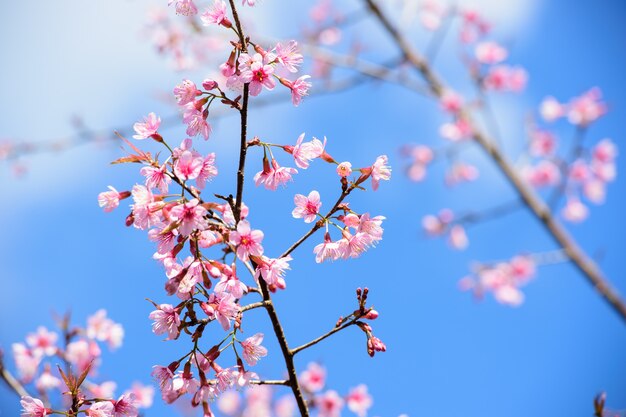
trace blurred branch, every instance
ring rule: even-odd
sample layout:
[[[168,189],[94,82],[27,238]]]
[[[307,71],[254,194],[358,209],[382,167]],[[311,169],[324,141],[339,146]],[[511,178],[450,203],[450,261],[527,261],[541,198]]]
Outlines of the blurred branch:
[[[606,279],[594,261],[584,252],[561,224],[553,217],[550,209],[544,202],[526,183],[494,143],[492,139],[476,127],[470,112],[468,108],[463,108],[459,114],[472,126],[472,136],[476,143],[487,153],[502,172],[519,195],[521,199],[528,208],[541,223],[554,240],[561,246],[569,258],[590,283],[619,315],[626,323],[626,305],[615,290]],[[422,76],[427,83],[431,92],[438,98],[442,97],[446,87],[424,58],[416,52],[408,41],[397,29],[379,7],[376,0],[364,0],[374,16],[392,38],[407,60]]]
[[[29,395],[24,387],[8,370],[4,365],[3,354],[0,350],[0,377],[12,391],[13,391],[20,397]]]

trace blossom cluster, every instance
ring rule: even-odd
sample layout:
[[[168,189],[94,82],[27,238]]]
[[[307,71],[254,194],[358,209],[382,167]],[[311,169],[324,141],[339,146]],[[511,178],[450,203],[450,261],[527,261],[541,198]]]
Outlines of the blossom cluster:
[[[112,381],[97,381],[97,372],[101,362],[101,344],[105,343],[113,350],[121,346],[124,333],[122,326],[108,318],[105,310],[100,310],[87,319],[87,325],[83,327],[71,327],[67,315],[59,324],[62,331],[61,336],[56,332],[41,326],[33,333],[27,334],[26,343],[14,343],[11,347],[19,381],[28,391],[32,388],[37,391],[37,396],[24,395],[21,399],[22,417],[41,417],[55,413],[63,413],[59,408],[81,412],[94,417],[138,417],[138,409],[147,408],[152,405],[154,391],[151,386],[145,386],[137,382],[115,400],[116,383]],[[64,364],[65,371],[56,365],[60,362]],[[50,406],[54,402],[59,403],[58,409]]]
[[[448,186],[476,180],[479,175],[477,167],[459,159],[461,150],[474,139],[480,142],[487,131],[491,137],[492,146],[499,148],[497,122],[489,123],[495,117],[488,103],[490,93],[498,92],[519,92],[524,89],[528,76],[524,69],[506,64],[510,54],[507,48],[488,38],[490,26],[477,12],[461,8],[448,8],[435,1],[429,1],[420,6],[417,14],[422,25],[428,31],[445,31],[444,19],[451,27],[455,20],[459,20],[460,46],[463,53],[462,59],[478,92],[474,97],[464,97],[454,90],[444,88],[438,94],[440,108],[448,120],[440,126],[439,134],[445,141],[445,146],[433,147],[422,144],[404,146],[400,152],[407,160],[406,175],[413,181],[419,182],[426,178],[428,169],[438,159],[450,165],[444,179]],[[590,143],[585,141],[591,126],[608,111],[599,88],[593,88],[564,104],[553,97],[548,97],[540,104],[538,120],[531,120],[526,128],[528,142],[522,154],[515,157],[519,162],[515,168],[528,185],[547,197],[546,204],[552,211],[559,210],[561,217],[568,222],[581,222],[589,216],[589,210],[584,200],[598,205],[605,201],[607,185],[616,177],[617,147],[611,139],[606,138]],[[490,290],[499,302],[509,305],[518,305],[523,302],[523,294],[519,289],[534,273],[531,257],[516,257],[511,261],[477,268],[473,277],[463,279],[461,287],[479,296]],[[436,215],[426,215],[421,222],[427,236],[444,236],[453,249],[465,249],[468,245],[468,238],[463,225],[507,213],[522,205],[506,205],[458,217],[449,209],[442,210]],[[575,128],[573,138],[570,142],[558,139],[555,123],[563,119]],[[523,272],[518,271],[519,265],[524,265]],[[484,124],[475,121],[479,119],[486,120]],[[473,116],[481,112],[481,119]],[[562,196],[567,201],[561,206]]]
[[[310,87],[307,74],[293,81],[280,74],[297,72],[303,58],[295,41],[277,44],[268,51],[241,34],[236,14],[231,16],[224,1],[216,0],[203,12],[199,12],[192,1],[175,1],[176,10],[183,15],[199,14],[204,26],[215,26],[234,31],[237,36],[228,58],[220,65],[221,79],[207,78],[199,85],[187,78],[173,88],[173,95],[182,113],[187,135],[178,146],[171,146],[161,133],[161,118],[153,112],[134,125],[136,141],[152,140],[166,149],[165,157],[141,150],[133,142],[123,139],[132,151],[114,163],[139,163],[143,183],[134,185],[131,190],[119,191],[112,187],[98,195],[99,205],[107,212],[115,210],[123,199],[132,199],[126,225],[145,231],[157,247],[153,258],[163,266],[166,279],[164,288],[167,295],[176,297],[176,303],[153,303],[155,309],[150,314],[153,332],[171,341],[189,334],[194,345],[184,356],[164,365],[155,366],[152,373],[159,386],[163,400],[170,404],[187,395],[193,407],[202,407],[205,416],[212,416],[211,403],[234,388],[240,389],[262,382],[257,374],[249,369],[269,353],[262,343],[265,336],[261,332],[242,339],[242,325],[247,311],[270,306],[269,293],[284,289],[293,251],[303,240],[281,255],[272,258],[263,246],[265,233],[250,222],[250,209],[242,200],[244,167],[239,167],[237,197],[221,195],[214,189],[207,193],[208,183],[218,175],[216,154],[197,152],[193,137],[200,136],[207,140],[213,130],[208,120],[211,103],[222,104],[246,117],[247,101],[276,86],[276,81],[290,90],[293,104],[297,106]],[[335,166],[341,194],[326,214],[319,213],[321,202],[319,193],[314,191],[307,196],[296,195],[293,216],[313,225],[307,237],[326,226],[325,240],[313,250],[317,260],[355,258],[382,239],[384,217],[353,211],[345,199],[369,179],[374,190],[392,176],[387,157],[382,154],[371,165],[353,169],[350,162],[337,162],[326,151],[327,140],[312,139],[307,142],[303,133],[294,144],[269,143],[257,137],[242,143],[242,152],[263,149],[262,170],[253,177],[255,184],[272,191],[291,182],[298,169],[279,165],[273,153],[278,152],[291,159],[299,169],[307,169],[313,161],[318,159]],[[339,321],[337,326],[356,326],[366,334],[366,352],[372,356],[387,349],[365,321],[375,319],[379,314],[365,305],[368,291],[358,289],[359,308]],[[224,332],[223,337],[207,343],[204,329],[216,321]],[[341,237],[333,243],[328,230],[332,225],[341,231]],[[264,302],[243,303],[250,294],[261,294]],[[240,271],[247,271],[251,276],[245,280]],[[231,90],[240,95],[231,98]]]

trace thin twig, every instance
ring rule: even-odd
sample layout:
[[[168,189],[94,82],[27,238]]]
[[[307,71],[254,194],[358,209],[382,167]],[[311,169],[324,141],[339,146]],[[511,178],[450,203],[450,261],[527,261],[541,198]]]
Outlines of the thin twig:
[[[291,350],[291,355],[295,355],[299,352],[312,346],[318,343],[334,334],[346,328],[355,324],[359,320],[356,318],[340,326],[334,328],[330,331],[319,337],[309,342],[295,348]]]
[[[29,394],[24,387],[9,371],[4,365],[3,356],[2,352],[0,352],[0,377],[12,391],[16,393],[19,397],[25,396],[29,396]]]

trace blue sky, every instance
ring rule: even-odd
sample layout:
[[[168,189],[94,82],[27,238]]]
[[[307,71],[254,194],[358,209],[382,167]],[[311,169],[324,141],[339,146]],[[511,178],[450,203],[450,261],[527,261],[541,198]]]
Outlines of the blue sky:
[[[395,177],[375,194],[370,189],[351,200],[354,209],[387,216],[384,241],[359,259],[316,266],[311,250],[323,238],[318,235],[296,252],[287,280],[288,290],[274,297],[290,343],[298,345],[328,330],[339,316],[353,309],[355,287],[368,286],[381,317],[373,324],[377,335],[387,343],[388,351],[371,360],[365,352],[363,335],[352,328],[296,358],[299,369],[318,359],[329,369],[329,386],[343,393],[360,383],[367,383],[375,400],[371,416],[520,416],[591,416],[593,395],[606,390],[612,408],[626,409],[626,330],[623,323],[570,264],[542,267],[535,280],[525,288],[526,302],[517,310],[497,304],[489,297],[479,304],[457,289],[457,280],[467,273],[471,261],[507,259],[520,252],[552,250],[555,245],[530,215],[524,211],[469,229],[470,246],[466,252],[451,252],[441,240],[424,240],[419,228],[422,216],[446,207],[477,210],[512,198],[512,190],[479,152],[469,151],[467,158],[481,167],[480,181],[451,191],[443,188],[443,165],[435,164],[426,182],[415,185],[403,177],[398,148],[406,142],[438,143],[437,131],[444,118],[433,103],[393,86],[369,85],[335,95],[308,99],[298,109],[286,104],[255,110],[250,119],[251,133],[278,143],[293,143],[300,133],[329,138],[328,152],[357,166],[369,165],[379,154],[389,154]],[[109,166],[108,162],[122,155],[116,146],[86,146],[66,152],[32,157],[26,160],[30,173],[16,180],[6,165],[0,165],[3,238],[0,242],[3,264],[0,298],[0,345],[5,349],[41,324],[51,326],[50,312],[71,309],[79,322],[101,307],[126,327],[126,343],[116,354],[106,354],[102,375],[117,380],[121,389],[137,378],[148,382],[151,365],[171,361],[186,347],[186,341],[163,342],[151,333],[146,297],[166,303],[161,268],[150,258],[154,248],[142,232],[124,227],[125,210],[103,215],[95,197],[110,184],[125,190],[141,180],[134,167]],[[148,112],[173,113],[169,106],[156,99],[157,91],[167,91],[184,75],[173,73],[140,35],[145,9],[156,1],[61,2],[56,4],[31,1],[12,2],[0,17],[0,53],[5,59],[0,80],[2,115],[0,137],[41,140],[72,134],[69,119],[77,113],[92,127],[128,126]],[[626,26],[626,5],[620,1],[575,2],[557,0],[492,11],[498,39],[511,48],[510,62],[524,66],[530,73],[529,89],[521,96],[494,97],[493,105],[508,143],[522,140],[524,117],[548,94],[565,101],[595,85],[601,88],[611,111],[588,132],[592,142],[608,137],[622,145],[626,115]],[[274,193],[248,185],[246,195],[253,208],[251,222],[266,231],[265,251],[278,254],[307,229],[291,216],[293,194],[318,189],[327,208],[336,192],[334,172],[320,162],[297,176],[296,182]],[[618,179],[609,186],[607,204],[593,208],[589,221],[569,228],[622,294],[626,294],[626,266],[621,251],[626,245],[624,161],[618,157]],[[238,120],[225,117],[204,149],[217,152],[220,175],[210,187],[223,195],[233,191]],[[264,0],[257,9],[268,26],[284,28],[276,35],[295,33],[297,18],[280,26],[301,7],[298,3],[279,13],[277,1]],[[456,67],[453,39],[449,38],[436,66],[460,90],[466,82]],[[259,364],[257,371],[268,378],[279,378],[283,371],[277,345],[269,334],[266,339],[271,355]],[[372,60],[391,53],[385,35],[366,23]],[[18,408],[15,396],[0,386],[0,415],[16,415]],[[270,333],[261,311],[251,313],[249,327]],[[250,178],[260,165],[261,154],[251,154]],[[148,416],[169,415],[159,400]],[[557,132],[567,141],[572,132],[563,124]],[[411,34],[417,45],[425,44],[422,32]],[[182,131],[171,130],[172,143],[182,139]],[[340,3],[351,9],[357,2],[345,1]]]

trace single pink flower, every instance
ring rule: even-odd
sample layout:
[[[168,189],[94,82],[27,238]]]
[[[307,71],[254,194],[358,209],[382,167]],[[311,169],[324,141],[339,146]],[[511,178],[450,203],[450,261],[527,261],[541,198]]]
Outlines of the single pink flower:
[[[150,189],[158,189],[161,193],[166,194],[168,190],[168,187],[171,182],[171,179],[169,175],[167,175],[167,167],[165,164],[159,167],[149,166],[145,166],[141,168],[140,173],[142,176],[146,177],[146,187]]]
[[[366,385],[362,384],[354,388],[352,388],[346,398],[346,402],[349,410],[361,417],[365,417],[367,415],[367,411],[373,404],[373,400],[369,393]]]
[[[167,340],[176,339],[179,334],[180,318],[177,309],[170,304],[160,304],[157,309],[150,313],[149,318],[154,321],[152,328],[153,332],[158,335],[166,333],[168,334]]]
[[[250,255],[255,256],[261,256],[263,253],[263,248],[261,244],[264,236],[263,232],[260,230],[251,230],[249,222],[245,220],[238,222],[237,230],[230,233],[230,243],[236,246],[236,251],[238,258],[244,262],[248,260]]]
[[[31,333],[27,335],[26,340],[27,343],[33,350],[36,356],[38,351],[39,352],[44,355],[49,356],[53,356],[57,351],[56,343],[59,336],[54,332],[48,331],[44,326],[39,326],[36,333]]]
[[[186,79],[182,81],[182,83],[176,86],[173,91],[175,97],[177,102],[181,106],[183,106],[194,102],[197,96],[201,94],[201,91],[197,89],[195,83],[190,80]]]
[[[138,139],[146,139],[152,136],[157,134],[158,128],[160,127],[161,121],[160,117],[157,117],[155,113],[149,113],[149,115],[144,118],[144,122],[139,122],[135,123],[133,127],[137,135],[133,135],[133,138]]]
[[[297,67],[301,65],[303,61],[303,56],[299,52],[297,48],[297,42],[294,40],[290,40],[287,44],[277,43],[275,50],[276,55],[278,62],[284,66],[284,68],[293,73],[295,73],[298,71]]]
[[[307,391],[311,393],[318,392],[324,388],[326,380],[326,370],[317,363],[313,362],[308,364],[307,369],[301,372],[299,380],[302,387]]]
[[[301,102],[302,98],[308,94],[309,89],[312,87],[312,83],[305,81],[312,77],[308,75],[300,76],[296,81],[292,81],[282,78],[280,79],[281,83],[290,89],[292,97],[292,102],[294,106],[298,106]]]
[[[326,231],[324,242],[316,245],[313,251],[316,256],[316,263],[320,263],[325,261],[329,259],[332,260],[336,260],[340,258],[343,254],[340,250],[339,244],[331,240],[330,234]]]
[[[566,204],[561,213],[564,219],[570,222],[574,223],[578,223],[584,221],[588,217],[589,211],[587,207],[577,198],[569,198]]]
[[[449,113],[455,114],[459,112],[463,105],[463,98],[457,93],[451,90],[446,90],[442,95],[440,100],[440,104],[443,110]]]
[[[261,346],[264,336],[262,333],[258,333],[242,341],[241,345],[243,349],[243,357],[246,362],[251,366],[255,366],[257,362],[261,357],[265,357],[267,354],[267,350],[265,347]]]
[[[202,158],[202,163],[200,172],[196,179],[196,183],[199,189],[204,189],[207,182],[212,180],[218,174],[218,170],[215,164],[215,153],[209,153],[206,157]]]
[[[559,118],[564,116],[566,110],[565,106],[559,103],[553,96],[547,97],[541,102],[539,111],[543,119],[548,122],[553,122]]]
[[[313,222],[316,218],[320,208],[322,204],[319,193],[315,190],[314,190],[309,193],[308,197],[301,194],[296,194],[294,198],[294,202],[296,206],[292,212],[292,216],[295,218],[304,218],[305,223],[309,223]]]
[[[323,143],[318,139],[314,137],[310,142],[303,143],[305,135],[303,132],[298,138],[295,146],[291,147],[287,147],[287,150],[291,152],[297,166],[302,169],[305,169],[309,167],[309,163],[314,159],[318,158],[323,154],[326,143],[326,137]]]
[[[175,2],[175,7],[176,13],[182,15],[187,16],[191,16],[197,14],[197,8],[192,0],[168,0],[168,6]]]
[[[192,199],[186,203],[177,205],[170,210],[170,217],[174,220],[180,222],[178,228],[181,235],[185,237],[190,235],[195,230],[204,230],[207,226],[207,220],[203,217],[207,214],[207,210],[201,205],[199,205],[198,199]]]
[[[372,187],[375,192],[378,189],[380,180],[386,180],[384,181],[390,180],[391,176],[391,169],[388,165],[388,159],[386,155],[381,155],[376,159],[375,163],[371,166]]]
[[[195,152],[188,150],[186,150],[179,154],[174,164],[174,172],[178,178],[184,181],[196,179],[200,174],[203,167],[204,159]]]
[[[202,135],[205,140],[209,140],[208,139],[212,131],[211,125],[207,123],[206,119],[208,115],[203,112],[196,109],[190,109],[183,117],[183,122],[188,125],[186,132],[187,135],[192,136]]]
[[[350,162],[346,161],[339,164],[338,165],[336,169],[337,174],[341,177],[345,178],[351,175],[352,173],[352,165]]]
[[[90,408],[86,410],[86,415],[90,417],[116,417],[115,413],[115,409],[113,403],[109,401],[100,401],[92,404]]]
[[[232,27],[232,24],[227,17],[226,10],[227,12],[227,7],[225,2],[221,0],[214,0],[213,5],[209,8],[201,15],[201,19],[204,25],[208,26],[212,24],[221,25],[228,28]]]
[[[503,61],[507,58],[508,54],[507,50],[494,42],[481,42],[476,46],[475,51],[475,55],[478,61],[481,63],[490,65],[497,64]]]
[[[152,405],[154,396],[154,388],[149,385],[145,385],[135,382],[131,387],[126,393],[132,393],[135,398],[135,403],[136,407],[141,408],[148,408]]]
[[[286,285],[284,277],[286,270],[290,269],[289,264],[293,257],[289,256],[273,259],[263,256],[255,272],[255,279],[262,277],[265,282],[272,288],[286,289]]]
[[[114,417],[138,417],[138,411],[136,405],[135,406],[136,400],[134,394],[130,393],[126,393],[121,396],[118,399],[114,404]]]
[[[42,417],[46,416],[50,414],[50,410],[46,409],[42,401],[38,399],[28,396],[22,396],[20,402],[22,408],[21,417]]]
[[[344,401],[335,390],[330,390],[316,397],[315,398],[315,404],[318,410],[319,417],[340,417],[342,409],[344,405]]]

